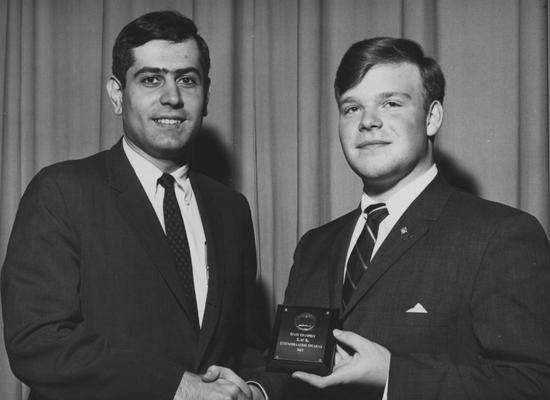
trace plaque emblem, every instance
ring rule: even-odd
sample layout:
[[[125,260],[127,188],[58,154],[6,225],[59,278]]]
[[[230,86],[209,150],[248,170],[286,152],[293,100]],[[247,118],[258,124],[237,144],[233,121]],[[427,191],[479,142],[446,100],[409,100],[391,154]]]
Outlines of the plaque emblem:
[[[316,322],[316,318],[313,314],[306,312],[299,314],[294,320],[295,327],[302,331],[306,332],[311,330],[316,326],[317,320]]]

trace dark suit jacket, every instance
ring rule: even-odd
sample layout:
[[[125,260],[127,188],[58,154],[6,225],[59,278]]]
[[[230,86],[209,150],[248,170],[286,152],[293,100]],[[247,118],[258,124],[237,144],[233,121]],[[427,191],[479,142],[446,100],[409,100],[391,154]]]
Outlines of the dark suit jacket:
[[[538,222],[532,217],[518,210],[459,192],[437,177],[413,203],[397,223],[376,254],[342,315],[342,328],[356,333],[388,348],[392,354],[389,376],[388,399],[447,399],[550,399],[550,263],[548,241]],[[286,304],[340,307],[345,259],[353,230],[360,211],[356,210],[304,235],[297,248],[285,298]],[[342,387],[323,392],[328,398],[367,400],[381,397],[381,390]],[[428,313],[406,312],[419,303]],[[322,393],[315,393],[312,398],[322,398]]]
[[[82,160],[64,162],[44,169],[33,179],[21,200],[2,272],[2,300],[6,345],[12,369],[16,376],[32,388],[31,399],[172,399],[184,371],[201,372],[213,363],[239,369],[243,356],[252,361],[254,349],[263,347],[253,315],[257,305],[254,299],[256,268],[256,256],[250,211],[245,198],[204,176],[195,173],[190,176],[205,230],[209,271],[209,284],[203,324],[200,333],[192,328],[185,306],[184,295],[166,239],[158,219],[119,142],[112,149]],[[262,360],[257,350],[257,364]]]

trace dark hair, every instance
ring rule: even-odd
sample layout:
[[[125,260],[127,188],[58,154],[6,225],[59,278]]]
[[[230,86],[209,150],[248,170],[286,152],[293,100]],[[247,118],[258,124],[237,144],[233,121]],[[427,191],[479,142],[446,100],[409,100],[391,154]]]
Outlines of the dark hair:
[[[113,47],[112,58],[112,73],[120,82],[124,89],[126,82],[125,76],[128,69],[132,66],[135,61],[133,49],[142,45],[152,40],[167,40],[175,43],[179,43],[189,39],[194,39],[197,43],[200,55],[200,62],[204,72],[205,85],[208,86],[209,82],[210,59],[208,46],[204,40],[198,33],[197,27],[193,21],[178,12],[172,11],[159,11],[142,15],[128,24],[122,29],[117,37]]]
[[[411,40],[400,38],[376,37],[354,43],[343,56],[337,71],[334,86],[337,101],[342,94],[359,83],[374,65],[381,64],[409,63],[418,66],[423,83],[424,107],[427,111],[434,100],[443,103],[445,88],[445,79],[440,67],[434,59],[425,56],[420,45]]]

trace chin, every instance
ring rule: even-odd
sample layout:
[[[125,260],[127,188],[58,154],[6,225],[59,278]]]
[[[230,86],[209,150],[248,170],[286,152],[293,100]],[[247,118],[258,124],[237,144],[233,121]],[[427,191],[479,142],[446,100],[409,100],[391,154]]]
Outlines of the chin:
[[[190,141],[190,135],[181,135],[183,136],[166,138],[158,143],[157,141],[155,148],[160,152],[177,152],[187,147],[187,146]]]
[[[169,148],[159,149],[159,154],[161,154],[163,158],[168,159],[176,159],[182,157],[186,152],[186,147],[184,146],[179,146],[177,147],[173,147]]]
[[[364,179],[375,181],[380,180],[385,180],[388,176],[392,175],[390,169],[385,169],[378,167],[366,167],[365,165],[361,165],[356,168],[352,167],[355,173]]]

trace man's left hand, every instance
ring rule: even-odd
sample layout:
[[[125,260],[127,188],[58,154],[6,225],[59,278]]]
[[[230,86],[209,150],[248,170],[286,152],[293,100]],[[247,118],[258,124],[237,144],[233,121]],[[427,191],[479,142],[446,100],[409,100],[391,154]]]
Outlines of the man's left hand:
[[[359,335],[349,331],[343,331],[335,329],[333,332],[335,338],[355,353],[351,354],[344,350],[341,346],[337,346],[337,351],[333,372],[329,375],[324,377],[299,371],[293,373],[292,377],[302,380],[318,388],[323,388],[335,385],[346,384],[359,384],[373,386],[385,386],[388,378],[391,354],[386,348]]]

